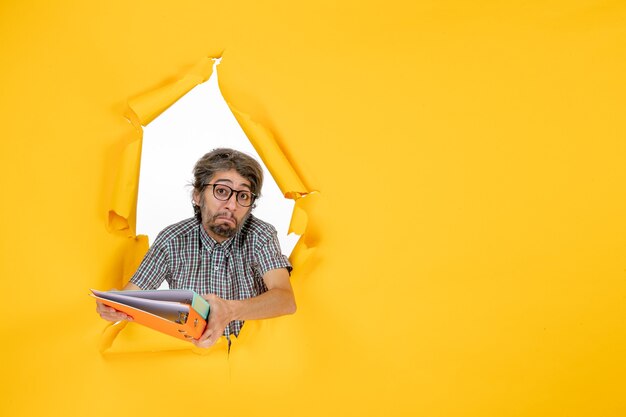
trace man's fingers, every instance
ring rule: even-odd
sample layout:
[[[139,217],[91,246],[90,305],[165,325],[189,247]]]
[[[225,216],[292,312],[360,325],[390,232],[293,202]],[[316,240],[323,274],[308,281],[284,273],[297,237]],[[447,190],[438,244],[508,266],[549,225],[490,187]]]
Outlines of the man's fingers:
[[[107,314],[115,313],[116,311],[116,310],[107,306],[101,304],[97,306],[96,310],[100,315]]]
[[[112,314],[116,319],[117,320],[127,320],[131,321],[132,319],[133,318],[125,313],[115,310],[114,311]]]
[[[199,340],[200,341],[204,341],[210,338],[213,333],[212,329],[207,329],[201,336]]]
[[[125,320],[132,321],[131,317],[123,313],[117,312],[113,312],[115,313],[111,313],[101,314],[101,317],[106,320],[111,321],[121,321]]]
[[[201,335],[199,339],[193,339],[191,340],[194,345],[200,348],[208,348],[214,345],[218,341],[220,336],[221,336],[221,332],[217,331],[212,328],[207,328],[203,334]]]
[[[200,340],[191,339],[194,344],[194,345],[200,348],[208,348],[214,345],[217,341],[218,340],[213,338],[203,339],[205,340],[199,339]]]
[[[131,317],[124,313],[116,310],[113,308],[105,305],[99,302],[97,302],[96,310],[101,317],[102,318],[109,321],[116,321],[127,320],[132,321],[132,317]]]

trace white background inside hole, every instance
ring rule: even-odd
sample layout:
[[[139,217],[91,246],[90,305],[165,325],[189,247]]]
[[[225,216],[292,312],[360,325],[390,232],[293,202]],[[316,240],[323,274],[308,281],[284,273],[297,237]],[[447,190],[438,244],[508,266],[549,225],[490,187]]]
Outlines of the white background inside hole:
[[[285,198],[228,107],[222,96],[217,83],[217,74],[215,67],[211,78],[188,93],[169,108],[144,129],[138,196],[137,219],[137,234],[147,235],[151,244],[162,229],[169,225],[193,216],[191,197],[193,176],[192,171],[194,164],[200,157],[214,148],[223,147],[233,148],[249,154],[260,162],[264,170],[264,182],[262,194],[253,213],[257,217],[272,224],[277,230],[283,253],[289,256],[299,237],[298,235],[286,235],[293,210],[294,202]]]

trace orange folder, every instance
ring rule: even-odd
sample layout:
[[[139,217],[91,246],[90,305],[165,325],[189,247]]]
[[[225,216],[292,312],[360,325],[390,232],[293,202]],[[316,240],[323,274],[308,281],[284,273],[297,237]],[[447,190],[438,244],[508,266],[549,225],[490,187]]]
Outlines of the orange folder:
[[[209,310],[208,303],[193,291],[181,290],[128,291],[103,291],[91,290],[95,298],[104,304],[117,310],[125,313],[132,317],[133,321],[174,337],[185,340],[198,339],[202,334],[206,326]],[[149,298],[153,294],[156,298]]]

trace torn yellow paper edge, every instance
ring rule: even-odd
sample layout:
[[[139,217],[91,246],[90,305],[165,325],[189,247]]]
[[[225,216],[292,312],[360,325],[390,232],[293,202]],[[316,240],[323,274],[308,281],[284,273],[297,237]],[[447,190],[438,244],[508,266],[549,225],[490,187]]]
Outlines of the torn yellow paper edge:
[[[215,58],[205,57],[198,62],[187,74],[179,80],[175,82],[133,98],[128,101],[129,106],[137,116],[142,126],[146,126],[159,115],[196,86],[208,80],[212,74],[213,68],[213,62]]]
[[[293,167],[277,144],[273,134],[266,128],[260,124],[253,121],[251,117],[235,108],[231,103],[226,102],[246,135],[276,181],[278,186],[285,196],[294,200],[307,193],[304,185],[295,171]]]
[[[134,237],[136,232],[135,225],[131,220],[134,215],[136,205],[143,133],[142,126],[145,126],[196,86],[208,80],[212,73],[213,58],[204,57],[194,67],[179,80],[128,100],[128,109],[124,117],[134,126],[137,138],[128,144],[122,154],[120,166],[115,182],[108,215],[108,230],[113,231],[128,231],[129,237]]]
[[[108,213],[108,227],[109,231],[125,231],[130,232],[133,237],[135,233],[134,222],[131,222],[131,215],[134,211],[136,207],[136,197],[138,190],[138,182],[141,152],[141,132],[139,138],[126,145],[121,157],[120,165],[117,173]]]
[[[122,154],[108,213],[108,228],[110,232],[125,231],[130,238],[137,238],[134,219],[137,201],[143,132],[143,128],[196,86],[208,80],[212,74],[214,60],[220,57],[204,57],[187,73],[179,80],[128,100],[128,108],[124,116],[134,128],[137,137],[127,145]],[[300,234],[301,238],[292,253],[292,262],[294,266],[301,265],[308,259],[313,249],[312,244],[304,239],[308,220],[307,210],[303,204],[303,199],[309,192],[289,161],[276,142],[273,134],[261,124],[254,122],[250,116],[238,110],[227,102],[246,135],[274,178],[285,197],[296,201],[288,233]],[[193,349],[193,345],[183,342],[182,347],[179,341],[159,341],[155,349],[151,331],[139,338],[147,342],[132,347],[123,342],[121,346],[113,346],[114,342],[122,331],[129,332],[129,328],[121,324],[114,324],[105,329],[100,346],[101,353],[127,353],[131,351],[155,351]],[[133,333],[150,331],[146,329],[132,329]],[[160,335],[154,335],[157,340]]]

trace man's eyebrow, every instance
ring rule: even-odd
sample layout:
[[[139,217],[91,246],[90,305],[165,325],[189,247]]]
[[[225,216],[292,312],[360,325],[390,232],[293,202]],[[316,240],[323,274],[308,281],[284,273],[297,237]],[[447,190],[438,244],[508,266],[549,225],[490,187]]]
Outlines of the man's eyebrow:
[[[223,182],[229,183],[230,185],[234,185],[233,181],[229,179],[217,179],[219,180],[215,180],[214,183],[218,183]],[[240,186],[245,187],[249,190],[251,190],[251,186],[245,183]]]

